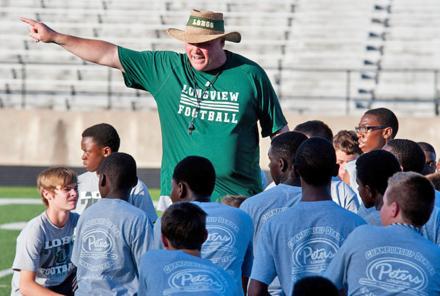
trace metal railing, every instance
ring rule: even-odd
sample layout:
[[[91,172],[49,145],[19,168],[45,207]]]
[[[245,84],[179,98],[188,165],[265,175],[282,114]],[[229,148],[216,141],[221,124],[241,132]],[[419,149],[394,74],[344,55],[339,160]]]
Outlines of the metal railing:
[[[321,103],[333,102],[339,106],[343,106],[343,113],[348,115],[356,108],[369,108],[373,104],[384,102],[391,102],[401,104],[423,104],[432,107],[433,114],[440,115],[440,108],[439,69],[383,69],[377,70],[373,69],[348,69],[302,68],[284,67],[280,64],[274,67],[265,67],[266,70],[275,73],[271,78],[275,89],[279,96],[281,102],[287,106],[294,105],[298,102],[316,103],[318,109]],[[99,86],[92,91],[81,91],[82,79],[75,82],[69,81],[57,80],[58,84],[65,83],[67,87],[63,89],[34,89],[28,85],[29,76],[26,63],[16,64],[0,63],[2,69],[10,67],[12,72],[11,79],[4,79],[0,76],[0,107],[6,107],[5,98],[9,96],[20,97],[19,102],[15,102],[17,107],[26,108],[33,95],[50,95],[73,99],[80,96],[94,96],[106,99],[106,109],[113,109],[115,97],[121,97],[138,100],[144,95],[138,91],[131,90],[121,91],[115,91],[115,83],[121,84],[120,79],[115,79],[115,69],[108,69],[106,79],[99,81]],[[407,84],[411,77],[422,76],[417,83],[423,80],[422,86],[423,90],[419,94],[415,91],[416,96],[410,97],[398,87]],[[392,75],[404,77],[404,81],[395,78],[390,84],[396,86],[394,90],[387,95],[382,94],[377,87],[385,86]],[[299,89],[289,89],[290,85],[297,86],[304,82],[307,85]],[[81,64],[55,64],[51,65],[70,67]],[[298,112],[308,112],[305,108],[297,107]],[[310,77],[302,82],[301,76]],[[425,89],[429,84],[430,92]],[[326,89],[330,82],[331,89]],[[364,87],[364,82],[370,86]],[[33,81],[39,77],[32,77]],[[134,103],[132,109],[136,109]]]

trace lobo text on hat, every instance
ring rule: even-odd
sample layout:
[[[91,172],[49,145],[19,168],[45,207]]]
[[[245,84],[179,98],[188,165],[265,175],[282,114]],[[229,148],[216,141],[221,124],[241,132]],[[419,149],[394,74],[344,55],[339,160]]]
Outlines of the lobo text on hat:
[[[197,10],[193,9],[187,23],[185,31],[179,29],[173,28],[168,29],[167,32],[170,36],[186,43],[195,43],[193,44],[208,42],[216,39],[223,38],[227,41],[238,43],[241,41],[241,36],[239,32],[233,32],[225,33],[224,26],[223,14],[215,12],[203,10]]]

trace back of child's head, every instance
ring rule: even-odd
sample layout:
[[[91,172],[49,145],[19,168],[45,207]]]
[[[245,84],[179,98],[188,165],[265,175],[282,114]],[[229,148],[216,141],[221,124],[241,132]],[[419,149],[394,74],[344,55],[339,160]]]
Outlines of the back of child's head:
[[[388,179],[392,176],[397,172],[401,171],[400,165],[398,161],[395,156],[391,153],[387,151],[383,150],[375,150],[364,154],[359,157],[356,162],[357,173],[357,177],[364,186],[368,185],[372,189],[383,195],[387,187]]]
[[[125,191],[129,190],[137,184],[137,170],[136,163],[134,159],[131,155],[125,153],[117,152],[111,154],[103,160],[98,169],[97,173],[100,175],[105,175],[110,183],[112,191]]]
[[[309,276],[301,279],[296,282],[294,286],[292,296],[339,296],[338,291],[335,285],[329,280],[323,277],[319,276]]]
[[[112,125],[105,123],[100,123],[102,124],[97,124],[90,127],[84,130],[82,134],[82,138],[88,137],[92,138],[96,145],[100,147],[110,147],[113,152],[118,152],[120,145],[120,139],[118,134],[116,130]]]
[[[429,219],[434,206],[435,192],[432,183],[425,177],[419,173],[411,172],[398,172],[389,179],[386,194],[388,205],[395,201],[399,206],[402,213],[402,217],[406,223],[409,223],[417,227],[420,227],[426,223]]]
[[[207,215],[201,208],[194,204],[187,202],[179,202],[171,205],[164,213],[161,218],[161,232],[164,237],[168,239],[174,248],[181,249],[200,250],[206,238],[206,217]]]
[[[359,147],[358,138],[355,132],[354,131],[344,130],[340,130],[333,138],[333,145],[335,149],[335,150],[339,150],[349,155],[357,154],[358,155],[362,154],[362,150]]]
[[[308,184],[316,186],[322,186],[327,185],[330,181],[332,176],[336,176],[338,172],[338,166],[336,163],[335,151],[332,145],[328,140],[318,137],[314,138],[310,138],[301,144],[297,151],[294,165],[296,171],[303,180]]]
[[[215,185],[216,175],[215,170],[211,162],[206,158],[199,156],[188,156],[179,162],[176,166],[173,173],[173,180],[177,183],[186,182],[194,194],[201,196],[210,196],[214,189]]]
[[[271,142],[271,152],[279,157],[284,159],[290,163],[293,163],[297,149],[306,139],[307,141],[307,136],[300,132],[291,131],[279,135],[273,138]]]
[[[300,132],[304,134],[309,138],[316,137],[320,137],[332,142],[333,136],[333,135],[332,131],[328,125],[323,122],[319,120],[311,120],[297,125],[294,129],[294,131]]]
[[[76,172],[71,169],[63,167],[52,167],[45,170],[38,174],[37,181],[37,186],[41,197],[45,205],[48,206],[48,202],[43,196],[43,190],[53,191],[57,188],[62,188],[68,185],[77,183],[77,176]]]
[[[227,195],[222,198],[222,203],[229,206],[239,208],[242,203],[247,199],[247,197],[242,195]]]
[[[420,147],[416,142],[406,139],[395,139],[388,141],[384,148],[386,150],[392,153],[396,157],[399,162],[404,172],[411,171],[419,173],[422,173],[425,163],[425,156],[422,149]]]
[[[436,172],[425,176],[431,181],[431,182],[433,185],[435,189],[435,190],[440,191],[440,172]]]
[[[397,134],[399,126],[397,117],[396,116],[392,111],[386,108],[377,108],[375,109],[371,109],[365,112],[364,115],[371,115],[375,117],[380,124],[381,125],[385,127],[391,127],[392,131],[391,138],[395,138]]]

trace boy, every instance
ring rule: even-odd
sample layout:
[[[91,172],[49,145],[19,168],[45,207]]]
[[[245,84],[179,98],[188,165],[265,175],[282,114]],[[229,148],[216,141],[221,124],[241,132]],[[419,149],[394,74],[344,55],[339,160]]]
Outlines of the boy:
[[[188,156],[179,162],[173,171],[171,197],[173,203],[184,201],[190,201],[197,205],[207,213],[207,225],[208,237],[202,246],[201,253],[201,257],[207,259],[226,270],[233,277],[235,284],[241,295],[246,287],[252,264],[252,239],[253,227],[251,218],[242,210],[215,202],[210,202],[211,195],[214,190],[216,175],[213,165],[208,159],[198,156]],[[155,248],[161,248],[161,244],[156,243],[159,237],[160,223],[156,223],[155,228]]]
[[[337,164],[339,164],[339,168],[338,177],[346,183],[351,186],[353,190],[357,193],[356,186],[356,174],[352,172],[355,171],[355,166],[356,160],[362,153],[358,145],[358,139],[355,131],[341,130],[333,138],[333,145],[335,149],[336,153]]]
[[[379,211],[382,205],[382,199],[388,183],[388,179],[397,172],[401,171],[400,164],[393,154],[384,150],[375,150],[364,154],[359,157],[356,162],[357,172],[357,181],[359,190],[359,194],[363,202],[364,206],[361,207],[358,213],[367,223],[375,225],[381,225]]]
[[[254,225],[253,241],[256,242],[259,231],[264,223],[274,216],[282,212],[297,203],[301,198],[301,187],[299,176],[295,174],[293,164],[296,152],[298,148],[307,138],[304,134],[296,132],[287,132],[276,137],[271,141],[271,145],[268,152],[269,164],[270,173],[274,182],[277,186],[271,188],[247,199],[240,207],[244,211],[251,217]]]
[[[416,142],[405,139],[392,139],[383,148],[383,149],[392,153],[398,160],[403,171],[408,172],[412,171],[421,174],[424,168],[425,162],[425,156],[420,146]],[[426,224],[422,228],[423,235],[440,246],[440,192],[435,190],[435,198],[434,205],[435,205],[430,218]]]
[[[359,210],[360,201],[356,193],[352,188],[336,176],[334,176],[331,181],[331,194],[332,198],[336,203],[342,207],[355,213]],[[309,138],[316,137],[327,139],[331,144],[333,140],[333,135],[332,131],[327,124],[319,120],[311,120],[300,124],[295,127],[294,131],[300,132],[304,134]]]
[[[77,275],[78,289],[75,295],[136,295],[139,286],[138,277],[138,267],[141,257],[148,249],[151,242],[152,225],[145,213],[127,202],[131,189],[138,181],[136,175],[136,164],[133,158],[128,154],[115,152],[106,157],[101,163],[98,170],[99,178],[99,190],[102,197],[81,215],[77,228],[77,235],[72,254],[72,261],[77,267]]]
[[[399,172],[389,179],[387,188],[383,198],[383,205],[380,212],[382,222],[385,227],[379,227],[370,225],[362,226],[353,231],[338,252],[324,275],[334,282],[338,289],[346,289],[347,295],[417,295],[424,296],[440,294],[440,275],[437,270],[440,265],[440,248],[420,235],[420,228],[429,219],[434,203],[434,189],[428,180],[420,174],[409,172]]]
[[[77,189],[77,176],[73,170],[61,167],[48,168],[39,174],[37,180],[37,186],[46,208],[45,212],[31,220],[21,232],[17,239],[16,255],[12,267],[14,271],[12,282],[12,290],[11,295],[73,295],[75,273],[75,269],[71,261],[71,256],[73,241],[73,235],[79,215],[71,212],[75,208],[78,196]]]
[[[92,126],[83,131],[82,135],[81,146],[83,153],[82,158],[83,164],[87,171],[78,176],[78,181],[79,201],[77,211],[80,214],[88,207],[95,202],[101,197],[98,188],[98,176],[96,172],[100,164],[106,157],[115,152],[118,152],[120,144],[120,138],[115,128],[109,124],[101,123]],[[146,185],[138,178],[137,183],[130,192],[128,202],[133,205],[145,211],[148,217],[153,223],[158,218]]]
[[[298,149],[294,163],[295,169],[301,178],[302,198],[299,203],[268,221],[261,230],[257,244],[249,291],[249,295],[266,295],[268,286],[277,274],[283,291],[287,295],[291,295],[294,283],[301,278],[312,275],[320,275],[325,269],[349,233],[356,227],[366,223],[360,217],[342,208],[332,201],[330,190],[331,177],[336,175],[338,171],[334,149],[331,143],[325,139],[316,137],[306,140]]]
[[[431,174],[436,172],[437,165],[436,158],[436,152],[434,148],[431,144],[424,142],[418,142],[417,144],[421,147],[424,153],[425,157],[425,164],[423,172],[423,175],[426,175]]]
[[[276,137],[272,140],[268,155],[270,172],[276,186],[249,198],[242,204],[240,208],[247,213],[252,219],[254,226],[253,241],[257,243],[257,238],[262,226],[270,219],[280,213],[298,203],[301,198],[301,187],[299,176],[295,173],[293,164],[296,152],[298,148],[307,138],[303,133],[293,132],[287,132]],[[271,295],[282,295],[281,287],[277,278],[270,284],[269,289]],[[256,245],[254,243],[254,254]]]
[[[390,140],[395,138],[398,131],[398,119],[392,111],[386,108],[378,108],[374,109],[370,109],[363,114],[358,125],[355,129],[357,133],[359,141],[359,147],[364,153],[380,149]]]
[[[194,204],[185,202],[180,202],[170,206],[161,217],[161,239],[166,250],[155,250],[147,252],[141,259],[140,270],[140,282],[139,295],[185,295],[189,294],[200,295],[229,295],[233,296],[241,294],[233,283],[233,279],[225,271],[208,260],[200,258],[202,245],[209,235],[206,229],[206,214],[201,208]]]

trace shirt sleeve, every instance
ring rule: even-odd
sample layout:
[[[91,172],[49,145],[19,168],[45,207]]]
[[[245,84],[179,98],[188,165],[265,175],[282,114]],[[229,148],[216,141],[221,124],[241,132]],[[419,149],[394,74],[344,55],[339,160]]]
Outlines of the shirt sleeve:
[[[179,54],[177,53],[166,51],[136,51],[128,49],[122,47],[118,47],[118,52],[119,58],[124,70],[123,75],[124,81],[127,87],[145,90],[154,95],[161,89],[168,76],[172,71],[173,64],[179,59]]]
[[[23,270],[37,272],[40,266],[40,257],[41,251],[44,246],[44,242],[41,234],[38,228],[30,227],[26,227],[20,234],[17,239],[16,253],[12,268],[18,271]]]
[[[275,92],[269,79],[263,69],[260,70],[256,83],[257,92],[258,100],[258,118],[260,122],[261,132],[262,137],[266,137],[271,135],[275,133],[288,124],[284,116],[277,96]]]
[[[273,242],[271,233],[270,228],[270,221],[263,226],[257,244],[256,252],[253,263],[251,278],[252,279],[259,281],[268,285],[272,282],[276,275],[275,263],[273,253]]]

